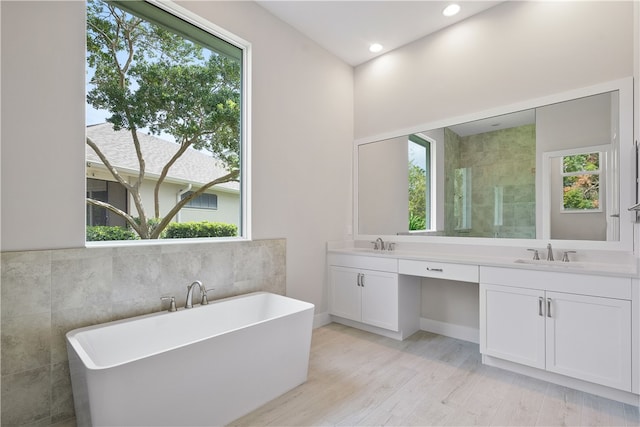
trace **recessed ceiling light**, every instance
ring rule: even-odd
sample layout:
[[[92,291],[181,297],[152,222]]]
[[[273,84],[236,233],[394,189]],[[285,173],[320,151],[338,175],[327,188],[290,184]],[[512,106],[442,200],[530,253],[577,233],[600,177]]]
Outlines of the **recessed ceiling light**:
[[[461,8],[458,4],[453,3],[453,4],[448,5],[442,12],[443,15],[449,17],[455,15],[459,12]]]
[[[369,50],[370,52],[375,53],[380,52],[383,48],[382,44],[374,43],[370,45]]]

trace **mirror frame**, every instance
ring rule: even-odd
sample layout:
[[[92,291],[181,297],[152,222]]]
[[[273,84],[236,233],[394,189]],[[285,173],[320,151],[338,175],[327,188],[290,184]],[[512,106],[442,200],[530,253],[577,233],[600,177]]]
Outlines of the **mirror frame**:
[[[637,213],[626,210],[638,201],[638,197],[634,183],[638,174],[636,170],[636,156],[633,131],[633,77],[628,77],[587,87],[580,88],[474,113],[417,125],[412,127],[354,140],[353,148],[353,239],[371,241],[380,236],[385,240],[401,243],[427,243],[506,246],[517,247],[544,246],[551,241],[555,246],[576,249],[619,251],[634,252],[634,225]],[[396,235],[378,235],[360,234],[359,228],[358,189],[358,146],[439,128],[440,128],[548,105],[613,91],[619,91],[619,138],[620,142],[619,165],[620,241],[561,240],[553,239],[522,239],[500,238]]]

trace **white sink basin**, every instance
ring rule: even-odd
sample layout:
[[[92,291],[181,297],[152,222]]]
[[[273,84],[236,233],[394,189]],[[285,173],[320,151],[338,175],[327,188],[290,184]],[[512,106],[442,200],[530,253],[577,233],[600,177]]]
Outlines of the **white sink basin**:
[[[544,260],[522,259],[516,259],[514,262],[518,264],[526,264],[533,265],[554,267],[567,268],[584,268],[586,264],[579,262],[573,262],[551,261]]]

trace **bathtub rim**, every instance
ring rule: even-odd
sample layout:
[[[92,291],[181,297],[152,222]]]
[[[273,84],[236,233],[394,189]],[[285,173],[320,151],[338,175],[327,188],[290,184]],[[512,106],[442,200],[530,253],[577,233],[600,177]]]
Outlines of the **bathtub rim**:
[[[114,363],[106,365],[96,365],[91,357],[85,350],[76,337],[81,333],[112,326],[129,323],[134,321],[168,315],[178,315],[183,312],[201,308],[205,309],[215,305],[237,299],[247,298],[252,296],[265,295],[269,295],[294,301],[302,306],[299,310],[284,313],[255,322],[248,323],[238,327],[225,330],[223,334],[226,334],[285,317],[315,309],[315,305],[311,303],[286,296],[265,291],[258,291],[224,298],[211,301],[205,307],[199,304],[190,309],[181,308],[176,312],[161,311],[87,326],[78,328],[68,331],[65,335],[67,346],[71,346],[84,368],[90,371],[99,371],[111,369],[127,364],[146,359],[154,356],[160,354],[178,349],[210,339],[222,334],[217,334],[208,336],[181,344],[168,347],[160,351],[154,351],[138,357],[134,357],[118,363]]]

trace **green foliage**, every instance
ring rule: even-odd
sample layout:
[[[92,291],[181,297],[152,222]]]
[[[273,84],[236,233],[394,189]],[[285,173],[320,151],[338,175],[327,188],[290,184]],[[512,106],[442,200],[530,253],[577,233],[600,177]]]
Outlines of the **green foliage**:
[[[127,240],[135,240],[139,238],[136,233],[123,227],[111,226],[86,226],[86,241],[104,241]]]
[[[204,221],[200,222],[170,223],[165,230],[165,238],[188,238],[211,237],[236,237],[238,231],[237,226],[233,224],[219,223],[215,222]]]
[[[153,232],[158,226],[162,220],[162,218],[148,218],[147,221],[147,225],[149,232]],[[136,224],[140,225],[141,222],[139,217],[134,217],[133,219]],[[158,237],[160,238],[164,238],[164,231],[162,231],[159,235]]]
[[[427,203],[426,196],[427,182],[426,171],[418,165],[411,163],[409,165],[409,230],[426,230],[426,211]]]
[[[188,238],[211,237],[233,237],[237,236],[238,230],[236,225],[231,224],[202,221],[203,222],[170,223],[161,237],[164,238]],[[140,239],[134,231],[122,227],[112,226],[86,226],[86,241],[106,241],[129,240],[135,240]],[[160,221],[158,219],[154,219],[156,223]]]
[[[599,163],[600,157],[599,152],[566,156],[562,157],[563,173],[570,174],[563,177],[563,203],[564,209],[573,210],[590,210],[599,208],[599,173],[600,167]],[[580,172],[586,172],[581,175]]]
[[[577,209],[586,210],[599,208],[599,175],[587,175],[568,176],[563,178],[564,191],[563,198],[564,209]]]
[[[594,153],[580,154],[576,155],[564,156],[563,159],[563,172],[572,172],[591,171],[595,171],[599,169],[599,152]]]
[[[150,23],[99,0],[90,0],[88,4],[87,31],[87,63],[94,71],[87,97],[88,103],[97,109],[105,109],[112,114],[107,120],[117,129],[138,130],[146,127],[154,134],[168,133],[180,144],[188,144],[197,149],[207,149],[233,167],[237,166],[240,135],[240,104],[241,66],[238,61],[211,51],[159,26]]]
[[[409,230],[426,230],[426,220],[424,216],[423,217],[419,217],[410,212],[409,225]]]

